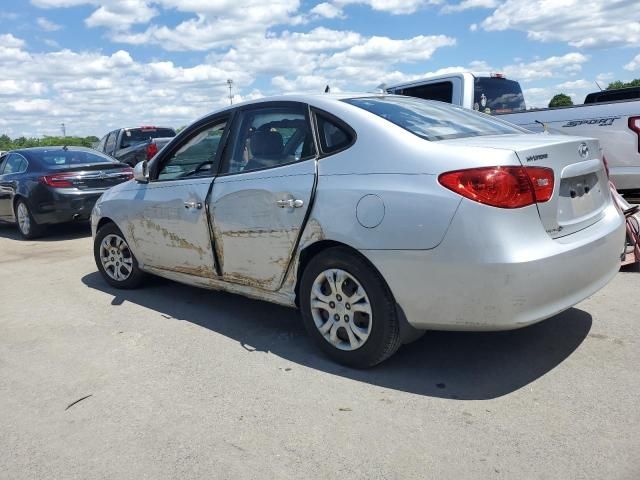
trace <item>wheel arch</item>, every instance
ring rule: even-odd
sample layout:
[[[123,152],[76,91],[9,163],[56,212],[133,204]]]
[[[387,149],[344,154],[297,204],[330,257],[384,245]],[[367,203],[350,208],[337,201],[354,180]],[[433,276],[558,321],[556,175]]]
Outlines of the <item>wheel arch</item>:
[[[300,251],[296,275],[296,281],[294,290],[295,296],[295,303],[298,308],[300,307],[299,300],[301,279],[304,271],[311,260],[318,255],[331,248],[340,247],[345,249],[361,259],[377,272],[383,283],[390,293],[395,304],[400,326],[400,334],[403,344],[410,343],[423,335],[424,332],[416,329],[410,325],[402,308],[398,303],[390,287],[385,278],[377,267],[368,258],[355,248],[345,243],[333,240],[323,239],[306,246]]]

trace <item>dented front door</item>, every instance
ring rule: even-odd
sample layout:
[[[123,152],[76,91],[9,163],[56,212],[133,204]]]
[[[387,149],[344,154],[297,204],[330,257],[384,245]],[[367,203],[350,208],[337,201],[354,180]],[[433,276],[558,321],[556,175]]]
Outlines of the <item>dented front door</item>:
[[[205,205],[208,192],[212,182],[212,177],[188,179],[141,185],[141,198],[141,211],[130,223],[131,232],[136,250],[136,254],[145,265],[168,271],[210,278],[215,276],[215,265],[208,222]]]

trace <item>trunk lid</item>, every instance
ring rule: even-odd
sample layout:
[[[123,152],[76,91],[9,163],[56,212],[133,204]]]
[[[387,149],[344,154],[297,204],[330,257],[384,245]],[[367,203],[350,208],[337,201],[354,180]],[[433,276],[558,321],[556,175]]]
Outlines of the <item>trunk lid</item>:
[[[114,162],[106,162],[104,163],[94,163],[75,165],[72,167],[56,168],[52,173],[61,174],[76,188],[82,190],[88,190],[107,189],[132,178],[132,170],[128,165]]]
[[[448,144],[500,149],[513,151],[523,166],[544,167],[554,169],[554,192],[549,202],[537,203],[539,215],[547,233],[554,239],[577,232],[595,223],[601,219],[610,200],[609,181],[604,167],[599,141],[592,139],[557,135],[535,134],[509,135],[474,137],[443,141]]]

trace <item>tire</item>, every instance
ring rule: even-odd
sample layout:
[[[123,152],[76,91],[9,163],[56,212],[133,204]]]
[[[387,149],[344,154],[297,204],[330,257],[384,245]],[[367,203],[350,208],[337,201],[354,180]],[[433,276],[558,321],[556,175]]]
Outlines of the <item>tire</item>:
[[[44,232],[45,228],[36,222],[30,210],[28,205],[24,199],[18,199],[15,205],[15,210],[16,224],[21,235],[26,239],[33,239],[41,236]]]
[[[401,344],[399,321],[393,296],[379,273],[362,258],[343,247],[335,247],[326,250],[312,258],[302,274],[300,288],[300,308],[304,324],[307,331],[321,349],[336,362],[350,367],[361,368],[371,367],[385,360],[395,353]],[[355,300],[352,305],[348,300]]]
[[[144,279],[145,275],[143,271],[139,268],[137,260],[131,251],[125,237],[115,224],[109,223],[100,228],[97,233],[94,242],[94,258],[97,266],[104,279],[113,287],[121,289],[133,289],[138,287]],[[110,250],[106,249],[108,243]]]

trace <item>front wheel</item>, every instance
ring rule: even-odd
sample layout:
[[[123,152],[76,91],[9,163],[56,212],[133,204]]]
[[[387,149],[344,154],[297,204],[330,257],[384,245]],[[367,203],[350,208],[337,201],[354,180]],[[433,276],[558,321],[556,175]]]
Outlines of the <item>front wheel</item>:
[[[305,326],[308,332],[323,351],[334,360],[345,365],[358,368],[371,367],[383,361],[396,352],[401,343],[399,324],[393,296],[378,272],[359,256],[344,248],[336,247],[324,251],[311,260],[302,275],[300,289],[300,305]]]
[[[98,230],[94,243],[94,256],[97,267],[105,280],[112,286],[122,289],[132,289],[139,286],[144,277],[144,272],[138,267],[138,263],[129,246],[124,236],[114,223],[109,223]]]

